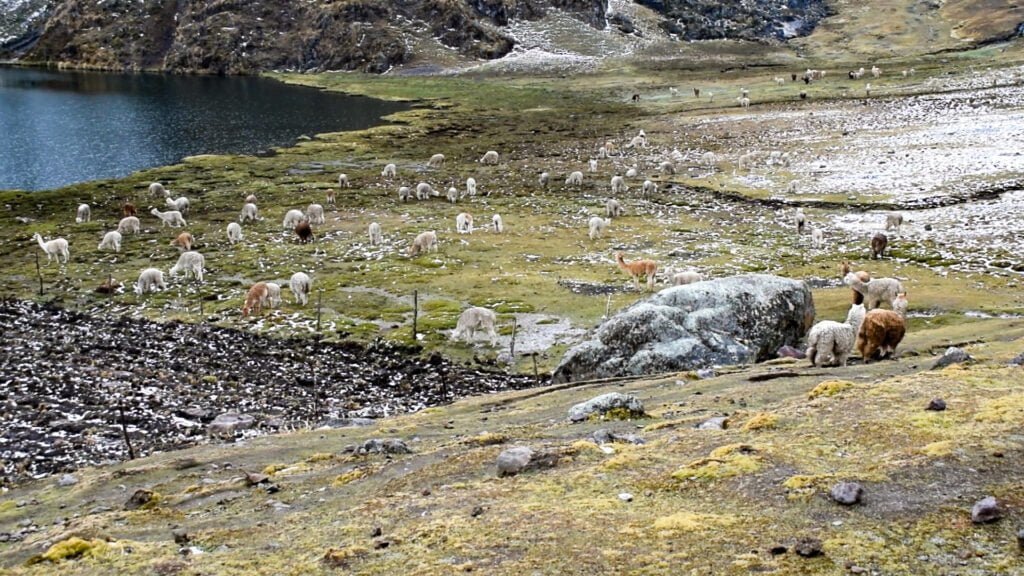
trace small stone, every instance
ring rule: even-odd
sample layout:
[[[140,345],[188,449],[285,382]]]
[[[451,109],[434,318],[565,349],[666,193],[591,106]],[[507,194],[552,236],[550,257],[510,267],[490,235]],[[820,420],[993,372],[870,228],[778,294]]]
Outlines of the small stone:
[[[427,488],[425,488],[421,491],[421,495],[424,496],[430,496],[432,493],[431,489]]]
[[[933,411],[944,411],[947,407],[946,403],[943,399],[939,398],[933,398],[929,403],[926,408],[926,410]]]
[[[619,433],[606,429],[599,429],[592,434],[592,439],[598,444],[615,443],[615,442],[641,445],[645,443],[644,439],[634,434],[624,433]]]
[[[375,526],[371,532],[370,537],[372,538],[376,538],[381,536],[382,534],[382,528],[379,526]]]
[[[831,492],[832,499],[838,503],[845,505],[852,505],[859,502],[863,494],[863,489],[857,482],[842,482],[832,487]]]
[[[134,510],[144,506],[154,501],[157,497],[156,493],[150,490],[144,489],[140,489],[135,491],[124,507],[127,510]]]
[[[482,506],[478,505],[472,509],[471,513],[471,517],[478,517],[483,514],[484,510]]]
[[[247,485],[253,486],[269,482],[269,476],[265,474],[257,473],[247,473],[245,477]]]
[[[369,439],[356,449],[357,454],[366,454],[370,453],[383,454],[406,454],[412,452],[405,442],[399,439]]]
[[[697,377],[702,380],[716,377],[716,373],[714,369],[710,368],[705,368],[703,369],[698,369],[696,372]]]
[[[385,549],[389,547],[391,543],[389,540],[384,539],[380,540],[376,540],[373,544],[373,549]]]
[[[956,364],[964,364],[974,359],[962,349],[955,347],[949,347],[944,354],[932,367],[933,370],[939,369]]]
[[[867,569],[856,565],[851,565],[849,568],[850,573],[855,574],[863,574],[867,573]]]
[[[991,496],[987,496],[973,505],[971,515],[972,522],[977,523],[986,523],[999,520],[1003,516],[1003,512],[995,498]]]
[[[727,417],[723,416],[711,418],[701,423],[696,428],[700,430],[724,430],[726,426]]]
[[[781,545],[777,545],[769,549],[769,552],[772,556],[776,556],[784,554],[788,552],[788,547]]]
[[[634,498],[633,494],[627,492],[623,492],[618,495],[618,497],[621,501],[626,502],[632,502]]]
[[[1018,355],[1009,362],[1009,364],[1013,365],[1020,366],[1024,365],[1024,352],[1022,352],[1022,353]]]
[[[190,541],[190,537],[184,529],[179,528],[172,530],[172,535],[175,543],[179,545],[185,545]]]
[[[72,474],[65,474],[60,477],[57,483],[59,487],[67,487],[72,486],[78,483],[78,478]]]
[[[799,556],[806,558],[811,558],[823,555],[823,546],[821,540],[814,538],[804,538],[797,542],[794,549]]]
[[[501,477],[514,475],[526,469],[533,455],[533,450],[528,447],[515,447],[504,450],[500,453],[497,460],[498,474]]]

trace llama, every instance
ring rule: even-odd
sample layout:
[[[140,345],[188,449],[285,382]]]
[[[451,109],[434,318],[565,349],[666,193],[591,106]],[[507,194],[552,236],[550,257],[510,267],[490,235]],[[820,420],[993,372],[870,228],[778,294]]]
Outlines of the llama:
[[[135,286],[135,292],[140,295],[150,292],[154,292],[158,290],[165,290],[167,286],[165,283],[162,270],[154,268],[147,268],[142,271]]]
[[[302,272],[297,272],[290,277],[289,286],[295,298],[297,304],[304,306],[307,304],[312,282],[309,276]]]
[[[625,214],[625,209],[617,200],[613,199],[609,199],[606,203],[606,214],[607,218],[620,217]]]
[[[395,178],[397,175],[397,167],[395,163],[386,164],[381,173],[381,177],[388,179]]]
[[[406,202],[411,201],[412,197],[412,192],[410,188],[406,186],[403,186],[398,189],[399,201],[402,202]]]
[[[655,194],[657,193],[657,184],[656,184],[650,180],[645,180],[642,185],[642,192],[644,196]]]
[[[645,259],[628,262],[625,261],[621,252],[615,254],[617,264],[619,268],[629,274],[632,278],[635,288],[639,291],[639,280],[640,276],[646,276],[647,287],[649,291],[653,291],[658,266],[654,261]]]
[[[483,164],[487,164],[496,165],[499,163],[499,157],[498,152],[493,150],[489,150],[483,155],[479,161],[479,163]]]
[[[116,231],[110,231],[106,233],[101,241],[98,245],[97,250],[102,250],[107,249],[112,250],[116,253],[119,253],[122,239],[122,235]]]
[[[824,245],[824,241],[823,230],[819,228],[812,228],[811,233],[812,247],[816,249],[821,249]]]
[[[230,244],[234,244],[242,240],[242,229],[239,223],[233,222],[228,224],[226,230],[227,236]]]
[[[139,219],[134,216],[128,216],[120,219],[118,226],[117,231],[123,234],[131,233],[135,234],[139,233],[141,225]]]
[[[538,181],[539,185],[543,188],[547,188],[550,178],[550,174],[547,172],[541,172],[538,177]],[[582,172],[580,175],[581,179],[580,185],[582,182]]]
[[[864,302],[866,310],[869,311],[879,307],[881,302],[892,302],[900,292],[904,292],[902,285],[897,279],[891,278],[880,278],[872,279],[867,282],[862,282],[856,273],[850,272],[844,278],[844,283],[860,293],[864,296]]]
[[[286,214],[282,222],[282,226],[284,230],[294,230],[299,223],[305,220],[305,216],[302,211],[295,209],[291,209]]]
[[[154,182],[149,185],[148,190],[149,194],[153,196],[166,197],[167,191],[162,184],[158,182]]]
[[[262,307],[269,301],[269,295],[266,282],[257,282],[251,286],[246,295],[245,302],[241,311],[242,317],[247,317],[254,310],[256,315],[262,313]]]
[[[492,224],[494,233],[504,233],[504,229],[502,217],[498,214],[494,214],[492,218]]]
[[[468,343],[472,343],[478,331],[485,331],[489,337],[491,345],[495,343],[497,336],[495,329],[496,319],[496,314],[492,311],[488,309],[480,307],[471,307],[464,311],[460,316],[456,327],[451,336],[452,340],[463,339]]]
[[[458,233],[465,233],[472,234],[473,230],[473,219],[471,214],[464,212],[457,215],[456,220],[456,229]]]
[[[336,192],[332,189],[328,189],[326,192],[326,204],[331,207],[336,207]]]
[[[575,171],[570,173],[565,182],[566,186],[572,185],[577,186],[581,186],[583,182],[583,173],[580,171]]]
[[[295,226],[294,231],[300,244],[304,244],[313,242],[315,238],[309,222],[304,220],[300,222]]]
[[[247,221],[252,221],[254,222],[258,220],[258,209],[256,204],[252,203],[245,203],[240,213],[239,222],[243,223]]]
[[[880,233],[876,233],[871,240],[871,250],[873,259],[877,259],[884,256],[885,249],[887,248],[888,240],[887,235]]]
[[[611,194],[623,194],[627,192],[628,188],[622,176],[617,175],[612,177],[610,182],[611,190]]]
[[[174,210],[164,212],[160,212],[157,208],[152,208],[150,213],[160,219],[162,223],[161,227],[170,226],[175,228],[188,225],[182,216],[181,212]]]
[[[188,232],[181,232],[175,239],[170,242],[170,245],[175,246],[182,252],[190,251],[195,244],[194,236]]]
[[[598,170],[598,161],[595,159],[592,159],[588,160],[588,171],[592,173],[596,173]]]
[[[325,223],[324,210],[322,205],[313,203],[309,205],[306,210],[306,218],[310,224],[322,225]]]
[[[45,242],[40,234],[38,233],[33,235],[33,240],[35,240],[47,256],[47,264],[55,259],[59,265],[61,263],[67,264],[69,257],[69,246],[67,240],[60,238],[56,238]]]
[[[690,270],[676,273],[671,278],[672,284],[676,286],[684,285],[704,281],[704,275],[698,272]]]
[[[348,175],[344,173],[340,173],[338,177],[338,186],[341,188],[346,188],[351,187],[349,180]]]
[[[610,221],[597,216],[591,217],[588,222],[589,238],[593,240],[600,238],[603,234]]]
[[[121,210],[123,217],[132,217],[136,216],[137,212],[136,206],[130,202],[126,201],[122,204]]]
[[[891,302],[893,310],[876,309],[868,311],[857,335],[857,347],[865,363],[875,359],[877,353],[879,358],[889,357],[893,355],[897,346],[902,340],[906,331],[906,322],[907,302],[905,293],[900,293]]]
[[[76,214],[75,223],[83,223],[91,221],[91,207],[87,204],[83,203],[78,206]]]
[[[885,230],[895,229],[898,234],[904,221],[904,217],[901,213],[895,212],[897,213],[890,213],[886,215]]]
[[[447,191],[446,198],[449,202],[454,204],[458,201],[460,197],[458,189],[454,187],[450,187]]]
[[[433,168],[438,168],[442,167],[445,161],[445,156],[439,153],[431,156],[427,164],[428,167]]]
[[[184,196],[174,199],[168,196],[165,200],[165,204],[172,210],[180,212],[184,215],[188,214],[190,210],[190,203],[187,197]]]
[[[470,197],[474,197],[477,193],[477,185],[476,181],[473,177],[469,177],[466,181],[466,192]]]
[[[171,268],[169,272],[172,277],[176,276],[178,272],[184,272],[187,279],[190,274],[199,282],[203,283],[203,276],[205,260],[201,253],[193,251],[186,251],[181,254],[176,264]]]
[[[806,217],[802,209],[803,208],[797,208],[794,215],[797,227],[797,233],[802,234],[805,228],[806,222]]]
[[[840,278],[845,279],[846,275],[851,273],[850,263],[847,261],[842,261],[840,265]],[[862,304],[865,296],[856,290],[851,288],[853,304]],[[861,282],[866,283],[871,280],[870,274],[866,271],[861,270],[854,273]]]
[[[439,249],[437,248],[438,242],[436,232],[432,231],[426,231],[428,232],[423,232],[418,235],[408,249],[409,256],[415,256],[421,253],[428,253],[432,248],[435,253]]]
[[[368,227],[369,241],[371,246],[376,246],[382,244],[382,232],[380,224],[376,222],[372,222]]]
[[[416,188],[416,196],[417,200],[425,200],[429,199],[433,195],[440,195],[437,193],[435,193],[431,185],[424,182],[419,182]]]
[[[829,320],[820,321],[813,326],[807,336],[807,344],[806,355],[812,366],[846,366],[848,358],[852,351],[859,331],[865,316],[864,306],[859,304],[853,304],[849,310],[846,322],[842,323]]]

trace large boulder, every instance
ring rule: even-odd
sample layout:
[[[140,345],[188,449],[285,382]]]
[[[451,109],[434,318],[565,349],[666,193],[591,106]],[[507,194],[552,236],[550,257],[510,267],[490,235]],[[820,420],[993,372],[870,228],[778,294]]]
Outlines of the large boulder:
[[[553,375],[553,382],[566,382],[597,378],[647,374],[694,369],[715,365],[748,363],[770,359],[781,346],[797,346],[813,322],[815,313],[811,291],[805,282],[768,275],[744,275],[668,288],[614,316],[596,329],[592,338],[570,349],[565,355]]]

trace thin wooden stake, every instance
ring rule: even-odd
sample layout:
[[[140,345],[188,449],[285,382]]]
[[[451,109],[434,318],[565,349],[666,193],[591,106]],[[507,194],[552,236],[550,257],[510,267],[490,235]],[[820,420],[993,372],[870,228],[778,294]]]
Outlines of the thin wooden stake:
[[[127,429],[123,406],[119,404],[118,408],[123,436],[124,441],[128,450],[129,456],[129,460],[134,460],[136,456],[133,448],[131,444]]]
[[[513,322],[513,329],[511,337],[510,346],[510,356],[514,363],[515,355],[515,346],[517,330],[517,318],[514,317]]]
[[[539,385],[540,384],[537,363],[537,354],[535,351],[532,356],[533,362],[533,368],[535,379],[535,383]]]
[[[414,306],[412,326],[412,341],[415,343],[417,339],[418,325],[417,327],[418,313],[418,290],[414,290]]]
[[[322,299],[323,291],[322,289],[318,291],[317,314],[316,327],[316,331],[318,335],[321,333],[321,321]]]
[[[39,295],[42,296],[44,292],[43,278],[41,272],[39,253],[35,251],[35,259],[37,274],[39,281]]]
[[[606,303],[606,309],[605,316],[606,320],[609,317],[610,311],[611,294],[608,294],[607,300]]]

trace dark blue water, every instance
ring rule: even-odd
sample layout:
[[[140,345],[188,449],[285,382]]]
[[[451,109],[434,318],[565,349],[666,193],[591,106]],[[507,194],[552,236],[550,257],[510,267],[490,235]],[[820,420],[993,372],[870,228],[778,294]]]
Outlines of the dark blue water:
[[[131,75],[51,71],[0,67],[0,189],[42,190],[94,179],[121,177],[143,168],[172,164],[191,154],[250,153],[292,143],[302,134],[360,129],[379,124],[381,116],[407,108],[404,104],[347,96],[258,78]]]

